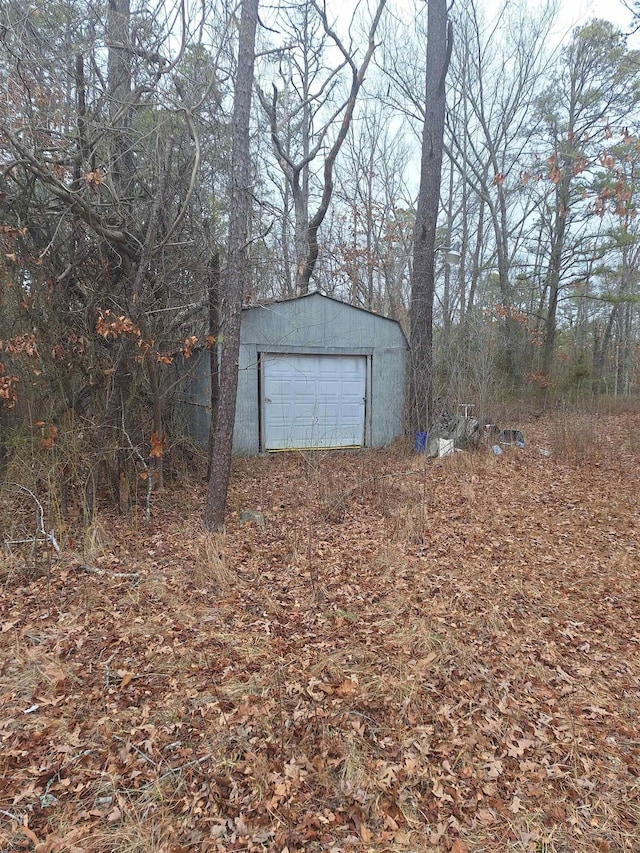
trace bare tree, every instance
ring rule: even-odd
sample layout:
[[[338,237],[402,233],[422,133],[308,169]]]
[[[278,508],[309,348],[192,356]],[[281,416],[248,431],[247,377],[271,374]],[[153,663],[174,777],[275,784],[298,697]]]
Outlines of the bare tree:
[[[400,307],[408,298],[408,276],[410,245],[402,246],[403,230],[402,209],[410,206],[411,193],[403,182],[408,163],[408,151],[403,139],[388,124],[388,115],[380,98],[357,118],[343,151],[340,168],[336,171],[336,187],[333,219],[336,224],[335,233],[326,233],[323,243],[328,246],[329,269],[323,264],[323,282],[330,280],[350,302],[398,318],[403,314]]]
[[[536,111],[550,57],[546,46],[555,11],[552,3],[548,3],[533,15],[525,8],[512,9],[504,2],[490,24],[485,23],[475,3],[470,2],[461,15],[459,37],[453,59],[452,89],[455,102],[448,114],[447,151],[472,195],[477,227],[470,229],[471,198],[466,197],[463,224],[466,233],[465,246],[471,259],[468,307],[473,307],[485,266],[495,270],[499,292],[496,296],[501,308],[504,360],[508,377],[518,382],[522,373],[522,351],[519,326],[514,318],[520,306],[513,280],[518,255],[522,253],[537,201],[527,182],[527,168],[532,172],[530,148],[537,126]]]
[[[337,157],[349,131],[359,93],[376,46],[375,34],[387,0],[379,0],[369,29],[367,49],[358,66],[354,48],[345,44],[329,21],[325,3],[306,1],[303,8],[303,24],[298,33],[302,58],[297,70],[300,87],[298,104],[284,111],[284,124],[280,107],[281,95],[274,83],[271,98],[259,87],[258,94],[269,121],[273,151],[292,195],[294,211],[294,241],[296,256],[295,289],[298,294],[307,293],[319,252],[318,233],[328,211],[334,187],[334,169]],[[323,79],[313,80],[311,56],[316,55],[315,72],[319,71],[318,54],[311,41],[314,31],[309,17],[310,8],[315,11],[321,23],[324,35],[338,51],[342,59],[337,69],[333,68]],[[327,138],[337,123],[339,128],[323,159],[321,170],[319,200],[314,213],[310,214],[310,165],[321,155],[327,144]],[[336,86],[343,67],[347,69],[350,76],[349,94],[334,110],[329,107],[329,97]],[[291,112],[300,126],[300,151],[295,153],[291,138]],[[285,67],[289,70],[288,81],[292,80],[293,61],[290,55]],[[321,121],[321,128],[314,135],[313,128],[314,119]],[[318,118],[324,108],[329,108],[329,116],[323,120]],[[311,92],[314,84],[318,87],[317,92]]]
[[[204,519],[205,528],[219,531],[223,526],[230,472],[238,379],[238,363],[240,343],[240,327],[244,290],[249,268],[247,255],[252,196],[250,158],[250,119],[255,57],[255,45],[259,0],[242,0],[234,99],[228,255],[222,306],[220,313],[221,345],[219,398],[213,437],[209,484]]]
[[[427,430],[432,414],[433,382],[433,309],[435,286],[436,227],[439,209],[446,101],[445,83],[452,49],[452,24],[448,22],[446,0],[428,0],[426,84],[420,179],[414,234],[414,255],[411,288],[410,323],[411,363],[409,404],[411,425],[414,430]]]
[[[590,209],[604,215],[607,197],[613,199],[614,207],[624,216],[627,209],[626,200],[605,187],[604,197],[594,198],[590,170],[602,168],[609,172],[609,181],[615,176],[620,187],[624,183],[624,152],[618,165],[609,150],[614,132],[629,137],[628,130],[623,128],[630,113],[638,103],[639,53],[627,49],[625,36],[609,22],[596,20],[576,30],[562,58],[562,84],[550,87],[542,103],[542,113],[552,151],[548,159],[548,176],[553,187],[549,216],[549,248],[543,295],[546,306],[542,368],[547,376],[551,373],[555,351],[559,303],[563,288],[576,279],[576,261],[581,262],[584,269],[591,253],[587,248],[592,242],[579,233],[581,220],[592,235],[594,230],[588,223]],[[577,237],[581,239],[582,249],[578,251]]]

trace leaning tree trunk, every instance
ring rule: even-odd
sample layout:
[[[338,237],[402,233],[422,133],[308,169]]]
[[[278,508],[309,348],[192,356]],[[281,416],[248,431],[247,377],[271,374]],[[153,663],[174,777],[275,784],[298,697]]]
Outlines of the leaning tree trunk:
[[[422,141],[421,175],[414,234],[414,256],[411,289],[410,317],[411,359],[409,412],[411,430],[428,430],[432,414],[433,384],[433,308],[435,284],[435,238],[440,194],[446,100],[445,93],[445,82],[452,46],[451,23],[447,24],[446,0],[430,0],[428,7],[425,113]]]
[[[247,249],[249,221],[251,210],[250,163],[250,147],[249,143],[251,102],[255,56],[255,41],[259,0],[242,0],[242,4],[234,101],[228,259],[224,298],[220,315],[221,335],[220,384],[218,407],[214,432],[207,499],[204,520],[205,527],[210,530],[219,530],[223,527],[227,493],[230,475],[232,446],[237,390],[241,315],[245,281],[248,277],[249,269]]]

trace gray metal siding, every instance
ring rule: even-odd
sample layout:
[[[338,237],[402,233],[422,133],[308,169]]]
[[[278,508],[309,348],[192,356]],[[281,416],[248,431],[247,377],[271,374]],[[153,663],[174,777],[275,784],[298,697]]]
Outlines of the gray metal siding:
[[[238,390],[233,446],[234,454],[253,455],[260,451],[259,365],[261,353],[355,354],[367,356],[367,395],[365,429],[366,445],[383,447],[403,432],[406,367],[408,345],[400,327],[396,322],[317,294],[297,299],[244,309],[242,316]],[[192,375],[182,396],[182,407],[192,436],[206,447],[210,416],[208,410],[209,398],[208,353],[204,352],[194,364],[183,365]]]
[[[174,363],[176,380],[180,380],[176,388],[175,405],[172,414],[174,431],[178,433],[185,433],[201,446],[206,448],[208,444],[210,417],[210,362],[208,350],[201,350],[186,360],[180,355]]]
[[[258,344],[262,347],[272,345],[285,348],[294,347],[317,348],[321,350],[336,347],[346,347],[351,353],[362,348],[384,348],[399,347],[406,350],[406,341],[398,323],[316,294],[299,299],[249,308],[243,312],[241,336],[242,342]]]
[[[393,347],[392,349],[376,349],[372,359],[371,446],[385,446],[404,432],[404,420],[406,365],[407,352]]]
[[[238,389],[236,403],[236,415],[233,440],[233,452],[240,455],[256,455],[259,451],[259,408],[258,385],[258,351],[255,344],[242,343],[240,347]]]

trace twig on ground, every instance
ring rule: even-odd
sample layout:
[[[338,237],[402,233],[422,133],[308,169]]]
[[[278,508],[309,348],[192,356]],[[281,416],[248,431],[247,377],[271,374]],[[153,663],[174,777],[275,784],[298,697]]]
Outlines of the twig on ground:
[[[90,574],[94,574],[100,576],[104,576],[112,578],[128,579],[138,581],[140,577],[140,572],[113,572],[93,566],[87,564],[79,563],[79,568]]]
[[[183,770],[192,767],[204,764],[213,757],[214,753],[209,753],[199,758],[195,759],[177,767],[172,767],[160,776],[159,776],[157,781],[162,781],[169,777],[179,773]],[[148,787],[152,783],[149,783]]]
[[[152,758],[134,744],[128,741],[130,747],[144,760],[151,765],[157,769],[158,765]],[[126,740],[114,734],[114,739],[122,743],[126,744],[128,742]]]
[[[0,809],[0,813],[8,818],[16,821],[20,823],[21,822],[19,817],[3,809]]]
[[[33,500],[38,508],[39,522],[39,529],[37,533],[44,537],[40,540],[36,535],[31,539],[25,540],[7,541],[6,544],[26,544],[31,543],[35,544],[38,541],[42,541],[50,543],[57,554],[60,554],[60,547],[57,541],[54,529],[47,533],[44,523],[44,510],[42,505],[34,493],[26,487],[18,483],[9,483],[8,485],[12,486],[28,494]]]

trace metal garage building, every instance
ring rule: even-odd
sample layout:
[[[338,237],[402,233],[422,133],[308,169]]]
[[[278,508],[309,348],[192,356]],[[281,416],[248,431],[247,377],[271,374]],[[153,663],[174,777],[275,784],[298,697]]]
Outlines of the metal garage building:
[[[389,443],[403,431],[406,364],[408,345],[400,325],[395,321],[317,293],[291,299],[248,307],[242,313],[239,379],[233,447],[235,453],[249,455],[264,451],[380,446]],[[193,371],[187,394],[190,430],[199,441],[206,443],[210,418],[206,410],[209,390],[208,357],[203,357]]]

